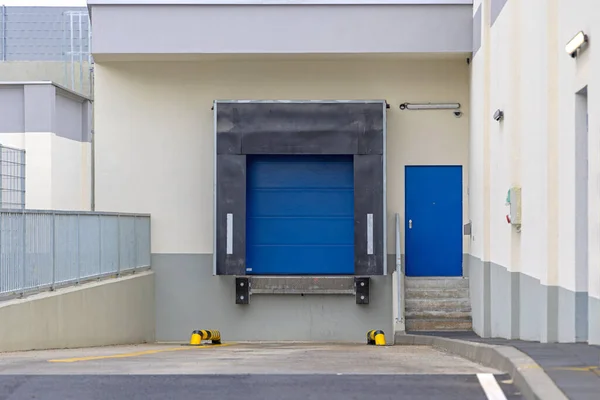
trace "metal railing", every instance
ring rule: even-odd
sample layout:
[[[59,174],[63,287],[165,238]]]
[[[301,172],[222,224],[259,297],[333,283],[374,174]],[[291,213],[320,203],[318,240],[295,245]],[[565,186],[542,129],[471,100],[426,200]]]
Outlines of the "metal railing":
[[[14,80],[52,80],[70,89],[86,95],[91,94],[91,70],[93,63],[93,58],[90,51],[92,33],[89,15],[86,7],[3,6],[0,0],[0,62],[41,62],[51,66],[42,72],[37,69],[23,69],[24,63],[12,70],[13,77],[22,76]],[[61,63],[64,71],[59,72]],[[54,63],[59,68],[55,70]]]
[[[25,197],[26,193],[25,188],[25,180],[26,154],[24,150],[5,146],[0,144],[0,209],[18,209],[20,210],[25,208]]]
[[[395,273],[396,275],[398,295],[397,296],[397,308],[396,323],[398,324],[401,331],[405,331],[405,293],[404,276],[405,276],[402,265],[401,242],[400,216],[397,212],[395,215],[395,237],[396,269]]]
[[[2,209],[0,213],[0,299],[48,289],[52,290],[57,287],[71,285],[108,276],[118,275],[150,267],[150,253],[151,229],[150,216],[143,214],[25,210],[10,210]]]

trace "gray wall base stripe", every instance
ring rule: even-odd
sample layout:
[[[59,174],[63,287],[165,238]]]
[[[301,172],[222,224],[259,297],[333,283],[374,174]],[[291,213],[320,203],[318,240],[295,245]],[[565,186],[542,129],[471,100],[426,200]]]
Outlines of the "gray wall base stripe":
[[[520,281],[519,272],[511,272],[511,334],[511,338],[515,339],[519,338],[520,332]]]
[[[347,294],[314,294],[303,296],[299,294],[274,295],[264,294],[250,296],[250,305],[235,305],[235,278],[231,276],[213,276],[213,254],[152,254],[152,267],[155,273],[156,337],[158,341],[167,342],[189,341],[190,332],[198,328],[198,324],[219,330],[226,341],[262,341],[267,340],[282,341],[363,342],[367,331],[377,328],[387,333],[393,331],[392,276],[372,276],[370,282],[370,304],[357,306],[354,296]],[[393,336],[389,334],[386,340],[391,343]],[[204,305],[209,304],[218,304],[218,308]],[[272,328],[265,330],[266,325]]]
[[[426,345],[435,347],[486,366],[497,369],[510,374],[515,385],[527,400],[543,400],[550,399],[557,400],[568,399],[564,394],[549,377],[543,369],[531,358],[522,352],[511,346],[490,345],[440,337],[397,333],[394,338],[394,344],[399,345]]]
[[[588,292],[575,292],[575,334],[577,342],[586,342],[588,339],[589,324],[588,317],[588,310],[589,296]]]
[[[491,263],[488,261],[483,262],[483,304],[484,308],[483,319],[483,337],[491,337],[491,319],[492,315],[491,300]]]

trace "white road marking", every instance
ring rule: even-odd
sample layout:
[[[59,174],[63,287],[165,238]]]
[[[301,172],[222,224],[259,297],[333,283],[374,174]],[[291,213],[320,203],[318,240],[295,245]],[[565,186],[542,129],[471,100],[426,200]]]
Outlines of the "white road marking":
[[[478,373],[477,377],[486,395],[489,400],[507,400],[507,399],[498,383],[495,378],[493,374],[485,373]]]

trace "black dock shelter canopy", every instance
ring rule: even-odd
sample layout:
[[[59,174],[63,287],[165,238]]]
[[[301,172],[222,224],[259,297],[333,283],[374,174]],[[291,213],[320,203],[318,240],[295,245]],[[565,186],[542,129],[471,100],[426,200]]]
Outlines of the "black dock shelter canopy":
[[[213,108],[215,116],[216,177],[216,274],[221,275],[246,275],[246,155],[352,155],[354,168],[354,275],[384,275],[385,228],[384,213],[385,199],[385,116],[387,104],[384,100],[370,101],[356,101],[215,101]]]

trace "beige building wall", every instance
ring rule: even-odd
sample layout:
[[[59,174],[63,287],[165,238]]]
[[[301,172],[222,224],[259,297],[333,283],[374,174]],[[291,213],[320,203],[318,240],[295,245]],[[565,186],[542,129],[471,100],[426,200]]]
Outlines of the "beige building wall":
[[[145,212],[153,214],[153,250],[159,253],[211,253],[213,248],[212,220],[213,216],[213,124],[212,101],[216,99],[386,99],[391,106],[387,113],[387,193],[389,238],[394,240],[394,214],[404,211],[404,165],[464,165],[464,218],[468,221],[467,192],[469,89],[466,59],[427,60],[383,60],[375,58],[332,61],[276,61],[105,63],[97,65],[96,111],[97,153],[96,177],[98,209]],[[451,111],[399,111],[398,105],[407,102],[461,102],[464,116],[457,119]]]
[[[390,276],[372,278],[373,301],[366,309],[357,308],[353,299],[336,296],[280,297],[254,296],[246,309],[234,305],[232,277],[212,276],[213,230],[213,172],[214,154],[212,101],[217,99],[385,99],[391,106],[387,113],[387,208],[389,271],[393,269],[395,230],[395,213],[400,213],[404,227],[404,166],[409,165],[463,165],[464,221],[468,221],[469,74],[466,58],[461,57],[301,56],[251,58],[236,58],[207,61],[109,62],[97,64],[95,81],[96,205],[98,210],[152,213],[152,266],[157,274],[157,339],[162,340],[180,340],[199,321],[232,332],[232,340],[260,339],[261,326],[279,319],[284,326],[270,332],[270,339],[325,340],[360,340],[370,323],[392,332],[392,281]],[[405,102],[460,102],[464,116],[456,119],[452,111],[400,111],[398,105]],[[218,311],[207,308],[189,308],[199,292],[223,305]]]
[[[591,35],[600,28],[598,5],[591,1],[578,2],[577,6],[566,0],[507,1],[497,18],[494,12],[501,0],[475,1],[474,11],[481,6],[482,44],[471,65],[471,84],[474,104],[478,95],[483,106],[480,112],[473,112],[471,120],[471,215],[474,220],[469,267],[475,329],[480,335],[547,341],[600,341],[599,295],[600,291],[600,250],[596,244],[600,239],[597,205],[600,199],[598,152],[600,148],[600,99],[596,93],[600,88],[600,77],[589,72],[600,69],[600,61],[594,52],[593,43],[575,60],[565,53],[564,46],[580,29]],[[589,139],[584,146],[588,151],[589,169],[585,166],[586,160],[576,153],[576,140],[582,132],[576,133],[576,93],[588,86]],[[520,232],[506,222],[506,195],[511,186],[522,187],[522,226]],[[504,110],[505,119],[497,123],[491,117],[496,109]],[[587,198],[589,213],[583,208],[582,195]],[[589,172],[589,181],[585,181],[581,168]]]

